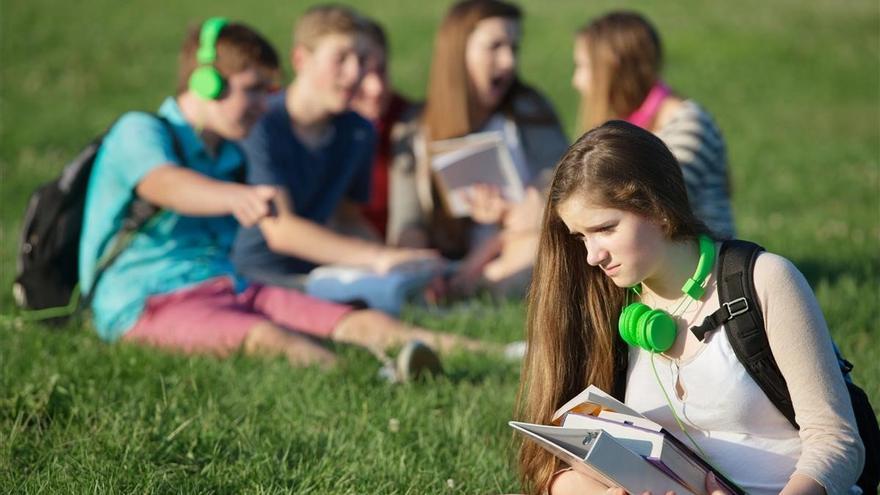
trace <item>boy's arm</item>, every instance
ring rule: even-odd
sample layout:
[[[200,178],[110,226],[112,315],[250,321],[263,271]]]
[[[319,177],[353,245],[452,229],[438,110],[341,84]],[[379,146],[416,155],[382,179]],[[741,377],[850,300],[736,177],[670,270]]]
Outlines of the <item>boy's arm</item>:
[[[384,241],[381,236],[366,218],[361,210],[361,204],[349,199],[343,199],[340,203],[333,215],[330,223],[331,227],[334,231],[380,243]]]
[[[245,227],[251,226],[269,213],[269,203],[276,194],[276,188],[269,186],[253,186],[213,179],[198,172],[172,164],[165,164],[156,167],[148,172],[135,187],[138,196],[155,205],[187,216],[218,216],[231,214]]]
[[[364,266],[368,266],[381,273],[386,272],[395,266],[411,261],[430,259],[437,259],[437,253],[431,250],[395,248],[348,236],[338,234],[323,226],[294,214],[285,194],[279,191],[275,198],[275,203],[278,215],[265,217],[259,221],[259,226],[269,247],[273,251],[304,259],[317,264],[328,264],[337,263]]]

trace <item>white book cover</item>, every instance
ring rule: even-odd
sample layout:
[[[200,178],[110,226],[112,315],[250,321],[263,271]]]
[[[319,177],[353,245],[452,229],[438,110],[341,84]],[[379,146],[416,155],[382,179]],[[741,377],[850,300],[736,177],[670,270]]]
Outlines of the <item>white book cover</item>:
[[[457,217],[470,216],[469,196],[471,187],[477,184],[493,185],[499,188],[503,197],[512,202],[520,202],[524,197],[525,189],[509,150],[505,144],[500,132],[490,131],[461,138],[439,141],[431,143],[431,167],[437,177],[451,213]]]
[[[427,285],[432,279],[443,271],[442,265],[435,260],[413,262],[400,265],[385,273],[379,273],[367,267],[344,265],[326,265],[315,268],[309,274],[306,280],[305,292],[310,295],[324,299],[339,302],[346,302],[361,300],[371,308],[377,309],[393,315],[398,315],[404,303]]]
[[[601,429],[569,428],[539,425],[517,422],[508,422],[516,431],[537,442],[540,446],[566,462],[574,469],[610,487],[621,487],[629,493],[638,494],[648,491],[655,493],[665,493],[672,490],[679,495],[694,494],[656,465],[621,444],[609,433]]]
[[[619,422],[606,418],[580,415],[576,414],[567,414],[563,423],[563,428],[588,429],[600,429],[610,434],[622,445],[641,456],[661,463],[685,485],[692,491],[699,494],[705,493],[704,489],[706,476],[709,470],[695,458],[689,449],[681,447],[676,441],[668,439],[668,433],[638,427],[628,422]],[[614,414],[618,416],[626,415]]]

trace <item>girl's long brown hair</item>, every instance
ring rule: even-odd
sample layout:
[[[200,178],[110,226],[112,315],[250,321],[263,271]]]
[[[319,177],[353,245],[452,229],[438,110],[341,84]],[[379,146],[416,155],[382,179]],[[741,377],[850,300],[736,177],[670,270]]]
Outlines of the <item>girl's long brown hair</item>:
[[[582,195],[592,204],[633,212],[658,223],[670,241],[689,239],[709,231],[694,215],[690,208],[680,167],[667,147],[654,134],[623,121],[611,121],[586,133],[570,147],[557,166],[545,210],[536,263],[529,298],[527,322],[528,351],[525,358],[517,404],[517,418],[531,423],[550,424],[554,411],[588,385],[593,384],[620,397],[627,363],[627,347],[618,335],[617,322],[625,297],[625,289],[619,288],[598,268],[587,265],[583,244],[571,235],[557,213],[560,204],[575,195]],[[548,489],[553,474],[559,467],[558,461],[534,442],[524,441],[519,450],[519,467],[524,489],[530,493],[541,493]]]
[[[586,47],[590,63],[591,78],[589,95],[581,98],[579,122],[583,129],[587,129],[613,118],[624,118],[638,108],[660,76],[662,65],[662,45],[657,31],[645,17],[633,11],[615,11],[596,18],[578,30],[576,34],[576,42]]]
[[[499,0],[465,0],[454,4],[443,20],[435,38],[423,123],[428,141],[464,136],[476,130],[483,123],[474,121],[474,115],[477,104],[468,77],[465,60],[465,51],[468,38],[479,22],[485,19],[497,17],[520,21],[522,16],[521,10],[515,5]],[[516,80],[506,95],[511,95],[517,85]]]
[[[446,139],[465,136],[479,129],[483,123],[478,120],[478,104],[468,76],[465,59],[466,45],[469,37],[481,20],[497,17],[520,21],[523,14],[518,7],[502,0],[463,0],[453,5],[447,13],[438,30],[435,39],[425,106],[421,121],[421,128],[426,143]],[[439,249],[443,255],[455,259],[465,255],[470,243],[469,238],[472,222],[468,219],[454,218],[449,211],[426,163],[418,163],[419,196],[423,208],[429,211],[431,245]],[[512,103],[516,95],[523,94],[533,98],[534,92],[514,78],[513,83],[499,104],[499,109],[513,116]],[[550,115],[547,119],[555,119],[555,115]]]

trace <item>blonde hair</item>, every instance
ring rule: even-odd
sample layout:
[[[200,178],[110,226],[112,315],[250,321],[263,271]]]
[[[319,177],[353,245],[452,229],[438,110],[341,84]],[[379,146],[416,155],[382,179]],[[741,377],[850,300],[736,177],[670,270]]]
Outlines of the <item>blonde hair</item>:
[[[579,120],[582,130],[591,128],[613,118],[624,118],[638,108],[660,76],[662,65],[662,48],[659,36],[655,28],[644,16],[632,11],[614,11],[593,20],[577,31],[575,42],[586,48],[589,59],[591,77],[589,94],[581,98]]]
[[[364,31],[365,19],[355,10],[347,6],[336,4],[325,4],[315,6],[309,9],[298,19],[293,28],[292,47],[302,46],[310,50],[314,49],[323,37],[333,34],[355,35]]]
[[[611,121],[586,133],[571,146],[558,164],[549,192],[529,297],[527,321],[528,350],[525,358],[517,401],[517,418],[534,423],[549,424],[555,410],[591,383],[622,399],[627,361],[627,347],[618,334],[617,323],[625,298],[625,289],[617,287],[598,267],[588,265],[582,243],[572,236],[558,214],[559,205],[577,194],[594,204],[632,212],[658,223],[669,240],[693,239],[709,231],[694,215],[689,206],[681,169],[672,154],[659,138],[645,130],[623,121]],[[560,463],[532,441],[524,441],[519,450],[519,469],[524,488],[531,493],[541,493],[547,489]]]

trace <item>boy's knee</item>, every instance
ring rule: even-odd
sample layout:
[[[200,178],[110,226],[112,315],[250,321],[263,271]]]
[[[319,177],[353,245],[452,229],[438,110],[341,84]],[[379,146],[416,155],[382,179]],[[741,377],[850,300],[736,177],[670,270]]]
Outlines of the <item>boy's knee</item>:
[[[316,365],[327,368],[336,363],[336,356],[330,351],[314,340],[304,335],[295,333],[278,326],[271,322],[267,321],[258,324],[251,328],[242,346],[244,353],[249,355],[266,356],[284,355],[291,365],[298,366]]]
[[[340,321],[338,327],[347,326],[352,326],[366,330],[371,330],[375,329],[379,330],[393,328],[400,324],[398,320],[380,311],[368,308],[366,309],[357,309],[351,312],[347,317]]]

